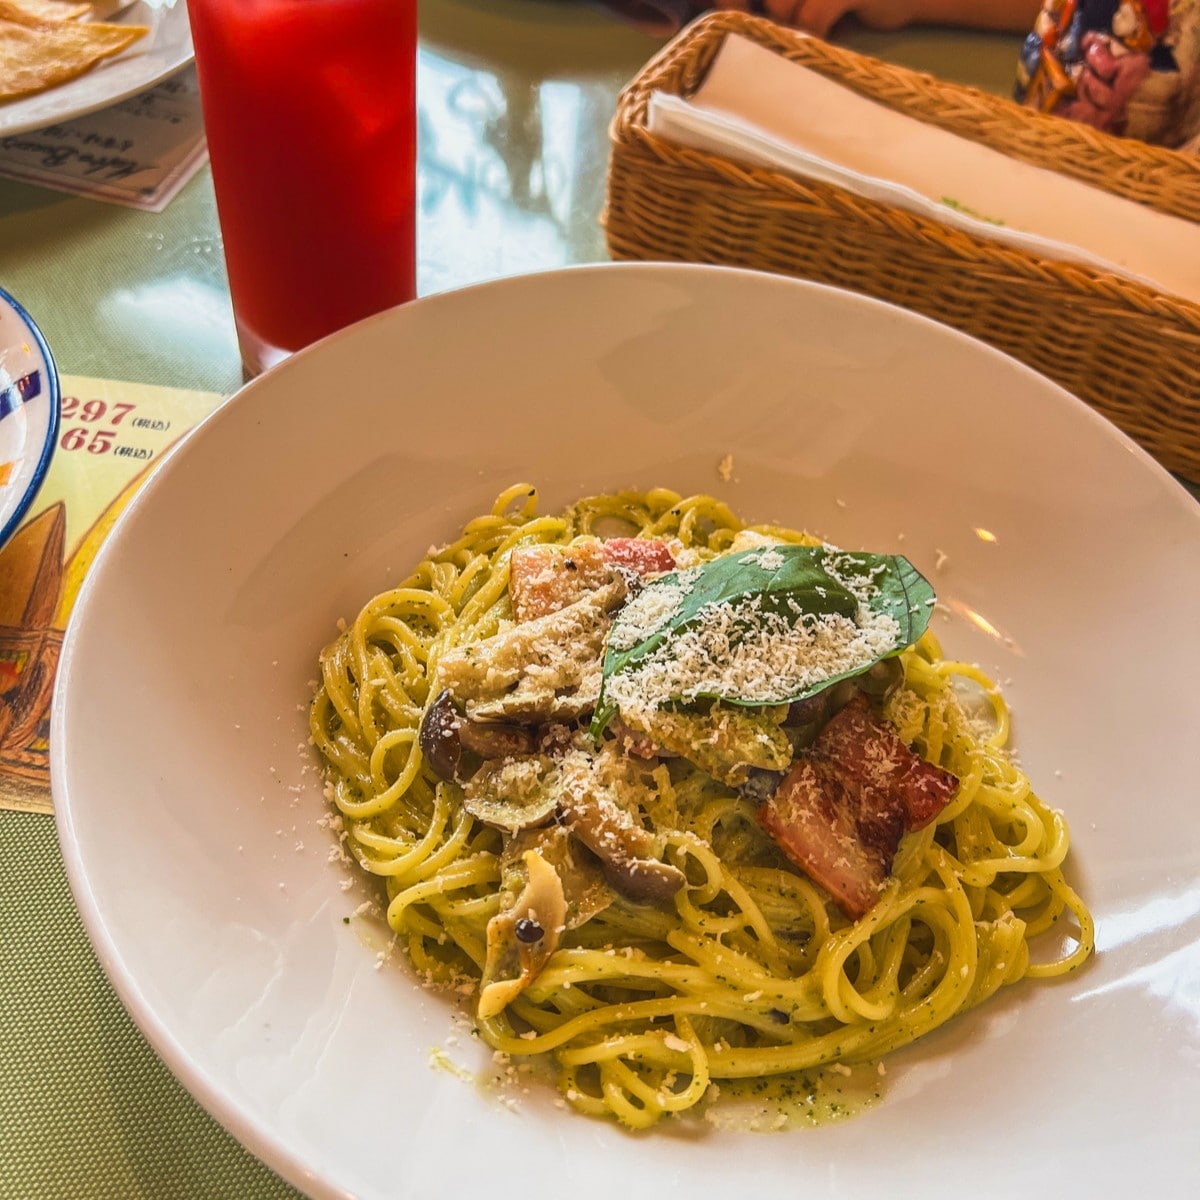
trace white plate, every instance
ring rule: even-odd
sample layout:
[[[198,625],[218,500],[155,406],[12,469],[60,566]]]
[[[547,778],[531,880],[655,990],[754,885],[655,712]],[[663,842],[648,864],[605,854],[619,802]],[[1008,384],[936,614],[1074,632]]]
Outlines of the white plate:
[[[741,1195],[982,1197],[1188,1194],[1200,1170],[1200,686],[1200,509],[1175,482],[1097,415],[1040,377],[971,340],[894,308],[783,278],[698,267],[604,266],[507,280],[425,300],[365,322],[262,376],[199,428],[132,504],[87,580],[66,640],[53,712],[53,789],[64,853],[84,922],[123,1001],[173,1071],[251,1150],[318,1197],[452,1197],[499,1188],[532,1199]],[[473,1069],[483,1058],[468,1036],[452,1046],[448,1001],[422,990],[399,957],[376,970],[376,945],[344,922],[365,892],[342,892],[314,772],[307,771],[305,705],[317,653],[336,623],[520,479],[539,483],[549,506],[621,484],[714,491],[748,516],[810,527],[845,546],[904,552],[930,571],[952,616],[934,624],[951,653],[982,661],[1008,683],[1024,766],[1074,824],[1074,876],[1098,919],[1100,953],[1087,969],[1056,985],[1019,985],[892,1060],[885,1100],[850,1122],[780,1135],[637,1136],[556,1108],[547,1090],[521,1097],[518,1112],[428,1063],[434,1046]],[[716,465],[732,453],[735,481],[722,483]]]
[[[149,26],[150,31],[122,54],[102,61],[79,77],[43,92],[0,103],[0,137],[36,130],[104,108],[147,89],[173,73],[191,60],[193,51],[185,0],[138,0],[111,20],[117,23]]]
[[[55,450],[59,421],[59,382],[56,367],[45,339],[31,317],[14,298],[0,288],[0,549],[4,546],[20,524],[43,483]]]

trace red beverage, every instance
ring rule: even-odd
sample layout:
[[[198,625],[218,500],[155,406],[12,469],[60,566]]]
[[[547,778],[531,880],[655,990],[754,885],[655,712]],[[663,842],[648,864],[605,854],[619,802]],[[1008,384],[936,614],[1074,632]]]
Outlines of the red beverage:
[[[415,140],[416,0],[187,0],[226,262],[243,357],[253,371],[358,319],[415,297]]]

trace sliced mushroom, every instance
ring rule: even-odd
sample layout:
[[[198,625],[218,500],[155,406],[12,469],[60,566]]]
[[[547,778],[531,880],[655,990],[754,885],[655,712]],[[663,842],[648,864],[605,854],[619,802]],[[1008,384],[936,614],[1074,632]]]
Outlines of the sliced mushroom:
[[[459,736],[464,752],[473,753],[486,760],[502,759],[532,753],[537,745],[537,735],[535,729],[510,723],[475,720],[464,720],[459,728]]]
[[[559,773],[554,760],[545,755],[526,755],[485,762],[475,774],[463,784],[464,806],[473,817],[487,824],[512,833],[545,824],[553,817],[558,807]]]
[[[423,718],[419,735],[419,746],[426,760],[440,777],[450,780],[461,780],[474,774],[482,761],[531,754],[537,745],[536,731],[509,723],[475,721],[464,716],[457,707],[449,690],[442,690]]]
[[[826,719],[829,701],[828,688],[790,704],[787,719],[785,723],[788,727],[802,727],[818,723]]]
[[[661,850],[658,839],[637,820],[639,790],[645,790],[628,763],[609,742],[594,756],[575,750],[564,756],[561,768],[563,813],[571,833],[598,858],[606,876],[612,886],[633,902],[665,904],[687,883],[683,872],[658,858]]]
[[[904,676],[903,666],[898,656],[883,659],[876,663],[865,673],[856,677],[855,681],[859,689],[868,696],[881,702],[887,699],[902,683]]]
[[[496,1016],[536,979],[559,944],[566,922],[567,908],[561,881],[555,869],[535,850],[528,850],[520,857],[525,885],[511,907],[492,918],[487,926],[487,948],[478,1008],[478,1017],[485,1019]]]
[[[827,706],[827,715],[831,717],[840,711],[855,698],[859,691],[858,684],[859,677],[840,680],[827,689],[825,693],[828,697]]]
[[[606,585],[565,608],[519,624],[488,639],[458,647],[442,657],[437,668],[437,685],[450,689],[472,718],[539,722],[574,719],[593,708],[599,690],[604,640],[614,612],[627,596],[627,583],[617,571]]]
[[[556,691],[532,688],[518,689],[498,699],[472,702],[470,706],[472,714],[482,723],[523,721],[533,723],[554,722],[561,723],[575,721],[593,711],[599,698],[601,679],[600,659],[597,659],[595,669],[583,675],[578,686],[568,691]]]
[[[419,733],[419,747],[426,761],[441,778],[451,780],[456,778],[461,759],[462,749],[459,732],[463,719],[456,707],[448,690],[443,690],[424,714]]]
[[[615,856],[607,860],[602,860],[607,878],[614,888],[627,898],[637,903],[664,905],[670,902],[686,883],[686,877],[678,868],[653,858]]]
[[[610,906],[616,898],[616,893],[607,883],[597,860],[576,841],[566,827],[558,824],[523,831],[508,839],[502,855],[503,870],[506,874],[513,865],[521,862],[525,852],[532,849],[553,866],[561,881],[566,905],[565,925],[568,930],[577,928]]]

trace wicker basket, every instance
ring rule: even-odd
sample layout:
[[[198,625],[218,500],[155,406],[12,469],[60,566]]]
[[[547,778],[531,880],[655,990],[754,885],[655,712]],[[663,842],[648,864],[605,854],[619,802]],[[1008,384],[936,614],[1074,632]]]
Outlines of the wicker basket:
[[[695,91],[726,34],[734,31],[886,105],[1031,163],[1055,170],[1188,221],[1200,221],[1200,158],[1098,133],[1078,124],[1032,112],[1008,101],[804,37],[763,19],[725,11],[701,17],[664,48],[622,93],[611,131],[612,150],[604,222],[610,255],[624,259],[695,261],[755,268],[800,276],[903,305],[986,341],[1048,376],[1104,414],[1171,470],[1200,482],[1200,306],[1092,268],[1042,259],[821,183],[744,165],[662,140],[647,131],[648,98],[657,90],[687,96]]]

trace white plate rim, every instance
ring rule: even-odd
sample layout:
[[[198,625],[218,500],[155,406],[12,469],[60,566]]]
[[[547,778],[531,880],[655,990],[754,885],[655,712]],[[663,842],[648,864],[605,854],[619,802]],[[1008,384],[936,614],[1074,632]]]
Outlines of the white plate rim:
[[[0,138],[37,131],[58,123],[72,120],[106,108],[149,89],[183,68],[193,60],[193,47],[185,0],[173,0],[169,6],[141,5],[151,29],[150,37],[156,39],[164,33],[170,38],[162,47],[156,47],[149,53],[131,55],[127,52],[102,61],[82,75],[42,92],[0,103]],[[112,68],[122,67],[123,82],[114,85]],[[119,17],[128,24],[133,13],[126,9]],[[132,64],[141,62],[146,69],[124,70]]]

